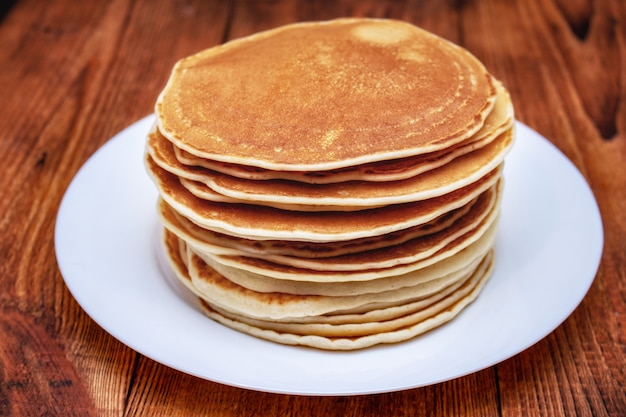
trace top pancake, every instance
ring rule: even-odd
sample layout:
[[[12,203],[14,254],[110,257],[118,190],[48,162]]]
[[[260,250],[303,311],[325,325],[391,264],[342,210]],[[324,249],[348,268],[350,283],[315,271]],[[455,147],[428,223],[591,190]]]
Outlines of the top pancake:
[[[479,61],[466,51],[445,40],[404,22],[388,20],[350,18],[324,22],[292,24],[227,43],[185,58],[177,63],[167,84],[158,99],[156,109],[159,130],[180,149],[207,159],[268,169],[292,171],[322,171],[385,160],[409,157],[452,147],[470,137],[480,129],[494,105],[496,93],[493,80]]]
[[[324,171],[279,171],[222,162],[195,156],[176,147],[173,148],[177,162],[190,167],[201,167],[238,178],[253,180],[270,180],[281,179],[313,184],[324,184],[351,181],[368,181],[381,182],[402,180],[413,177],[446,164],[458,157],[487,145],[502,133],[512,127],[514,123],[514,112],[510,95],[502,83],[496,80],[495,85],[497,94],[494,106],[481,127],[476,133],[453,147],[405,158],[381,161]],[[150,134],[162,135],[157,131]]]

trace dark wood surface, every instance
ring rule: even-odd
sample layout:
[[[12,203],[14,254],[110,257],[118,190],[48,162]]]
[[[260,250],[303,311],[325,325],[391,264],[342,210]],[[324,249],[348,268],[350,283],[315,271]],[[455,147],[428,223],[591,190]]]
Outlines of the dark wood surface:
[[[207,416],[420,416],[626,416],[626,3],[620,0],[418,1],[268,1],[24,0],[0,5],[0,215],[0,415]],[[517,118],[550,139],[579,168],[593,189],[604,220],[605,245],[599,273],[583,302],[563,324],[543,340],[514,357],[488,369],[444,383],[395,393],[349,397],[313,397],[270,394],[235,388],[189,376],[152,361],[120,343],[92,321],[71,296],[58,269],[54,249],[55,215],[66,187],[87,158],[118,131],[153,111],[153,104],[176,59],[227,40],[295,21],[328,19],[343,16],[394,17],[412,22],[470,49],[510,89],[516,108]]]

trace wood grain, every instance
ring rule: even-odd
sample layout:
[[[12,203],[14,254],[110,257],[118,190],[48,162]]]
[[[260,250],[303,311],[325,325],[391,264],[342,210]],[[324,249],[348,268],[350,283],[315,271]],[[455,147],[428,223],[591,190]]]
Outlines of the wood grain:
[[[209,415],[232,416],[282,415],[287,416],[547,416],[626,416],[626,3],[620,0],[437,1],[433,0],[343,1],[311,0],[244,1],[180,1],[114,0],[98,2],[67,0],[22,0],[4,4],[0,12],[0,149],[2,159],[0,225],[0,415],[169,416]],[[548,138],[581,170],[596,196],[604,221],[605,243],[600,270],[587,296],[567,321],[545,339],[512,358],[488,369],[451,381],[395,393],[348,397],[313,397],[270,394],[221,385],[172,370],[132,351],[99,328],[80,308],[66,288],[56,264],[54,248],[54,218],[66,187],[85,160],[119,130],[153,111],[154,103],[176,59],[228,40],[295,21],[330,19],[343,16],[367,16],[405,19],[468,48],[510,89],[519,119]]]

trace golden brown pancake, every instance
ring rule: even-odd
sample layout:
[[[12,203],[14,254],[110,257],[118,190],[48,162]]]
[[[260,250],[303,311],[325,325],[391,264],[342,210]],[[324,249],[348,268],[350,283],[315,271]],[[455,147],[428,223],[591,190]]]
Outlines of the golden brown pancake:
[[[480,270],[459,290],[427,307],[402,317],[390,326],[386,326],[389,322],[385,321],[364,323],[360,329],[353,324],[342,325],[317,324],[286,324],[282,322],[269,322],[271,326],[261,327],[268,321],[241,319],[235,314],[229,313],[230,318],[217,311],[207,302],[201,299],[201,306],[207,315],[213,319],[229,327],[250,335],[283,344],[308,346],[320,349],[335,350],[353,350],[365,348],[380,344],[403,342],[440,326],[453,319],[469,304],[475,300],[491,275],[493,266],[489,264],[486,269]],[[315,326],[324,330],[325,335],[321,335],[306,326]],[[358,315],[360,318],[366,316],[369,312]],[[401,327],[392,328],[395,323],[397,327],[399,321]],[[288,332],[297,329],[297,333]]]
[[[176,258],[183,258],[177,238],[168,232],[165,232],[165,243],[170,246],[167,252],[168,256],[174,257],[173,262],[176,267],[176,272],[180,279],[199,296],[210,303],[235,313],[250,317],[266,320],[289,321],[293,318],[338,314],[354,314],[411,303],[438,293],[456,282],[463,281],[468,277],[467,273],[449,275],[426,281],[420,281],[410,286],[373,293],[368,292],[344,296],[330,296],[271,292],[267,293],[258,292],[241,286],[229,280],[217,272],[191,251],[187,250],[187,257],[185,261]]]
[[[292,24],[226,43],[179,60],[156,104],[156,112],[160,131],[179,148],[202,158],[275,170],[298,171],[322,171],[384,160],[403,158],[448,148],[470,137],[481,128],[495,101],[496,91],[493,80],[482,64],[467,51],[439,37],[402,21],[375,19],[347,19],[330,21]]]
[[[356,350],[383,343],[395,343],[407,340],[442,325],[456,316],[470,303],[475,299],[491,274],[493,262],[491,254],[487,254],[478,267],[468,279],[462,279],[432,296],[427,296],[401,305],[368,310],[364,312],[337,311],[335,314],[310,317],[301,317],[270,321],[241,315],[212,305],[203,298],[199,298],[200,304],[207,315],[217,321],[239,331],[279,343],[308,346],[321,349],[338,350]],[[173,234],[165,232],[165,242],[168,255],[177,275],[186,286],[195,292],[188,268],[188,261],[184,260],[184,242],[181,246]]]
[[[328,206],[334,211],[344,207],[350,210],[411,202],[437,197],[463,187],[480,178],[501,164],[506,154],[513,143],[513,133],[510,129],[502,134],[490,144],[456,159],[446,165],[414,177],[403,180],[386,182],[382,184],[368,181],[351,181],[343,183],[321,184],[309,184],[280,180],[271,180],[259,181],[236,178],[213,171],[206,170],[204,174],[194,178],[193,182],[184,181],[185,187],[198,197],[211,200],[214,193],[231,198],[234,201],[267,205],[281,208],[288,204],[293,211],[299,208],[311,212],[313,206],[320,210]],[[208,187],[207,193],[203,192]]]
[[[444,260],[468,247],[475,246],[483,247],[490,246],[494,241],[497,229],[498,216],[491,216],[480,223],[480,228],[457,238],[428,257],[415,260],[410,256],[403,260],[392,266],[381,268],[370,268],[356,269],[341,265],[336,269],[321,269],[299,268],[295,266],[275,263],[264,259],[229,255],[201,254],[211,258],[216,262],[228,266],[246,270],[254,273],[279,279],[330,282],[361,281],[399,275],[421,269]],[[389,248],[393,255],[393,247]],[[320,263],[326,259],[322,258]]]
[[[328,242],[307,242],[276,240],[251,240],[212,231],[201,227],[178,213],[163,200],[159,200],[158,209],[162,223],[166,228],[199,251],[225,255],[243,255],[264,257],[287,256],[302,258],[326,258],[378,249],[403,243],[409,240],[427,236],[441,231],[449,227],[462,217],[468,214],[478,201],[486,198],[487,191],[465,205],[442,215],[427,223],[383,235],[346,241]]]
[[[276,264],[299,269],[322,271],[354,271],[387,268],[413,263],[429,258],[445,248],[452,250],[450,246],[453,242],[457,251],[481,237],[482,233],[497,220],[499,208],[499,190],[495,187],[483,193],[471,211],[446,228],[434,233],[405,240],[397,244],[388,244],[375,249],[364,250],[348,254],[315,258],[255,253],[234,254],[230,253],[218,253],[212,250],[206,251],[201,250],[204,245],[194,246],[192,240],[187,241],[199,253],[214,258],[216,262],[225,261],[227,265],[235,266],[241,262],[247,265],[252,264],[259,268],[261,264]]]
[[[400,290],[429,282],[450,283],[459,281],[460,277],[465,276],[475,269],[480,261],[491,248],[487,243],[483,245],[474,245],[435,264],[407,273],[359,281],[324,281],[290,280],[282,278],[275,278],[230,266],[219,264],[210,258],[199,256],[203,261],[226,279],[242,287],[261,293],[285,293],[299,295],[351,296],[396,290]]]
[[[217,202],[238,202],[260,204],[273,207],[307,211],[334,210],[355,210],[416,201],[436,197],[466,186],[501,164],[513,143],[513,130],[509,129],[501,134],[489,144],[454,160],[444,166],[404,180],[386,182],[382,184],[368,181],[349,181],[344,183],[312,184],[281,180],[252,180],[237,178],[218,172],[199,167],[189,167],[179,163],[175,156],[171,145],[156,133],[150,135],[147,148],[154,161],[162,168],[179,177],[182,185],[199,198]]]
[[[202,167],[234,177],[252,180],[261,180],[280,179],[315,184],[336,183],[350,181],[378,181],[383,182],[407,179],[444,165],[456,158],[486,145],[505,131],[511,128],[514,121],[513,108],[509,94],[499,81],[496,85],[498,93],[494,107],[487,117],[481,129],[474,135],[453,147],[437,151],[406,158],[382,161],[327,171],[302,172],[294,171],[280,171],[264,169],[257,167],[233,164],[197,157],[172,145],[176,161],[168,161],[173,166],[178,163],[192,167]],[[156,129],[155,141],[167,140]]]
[[[338,314],[360,314],[364,312],[392,307],[417,301],[434,295],[461,280],[465,280],[467,275],[457,276],[451,275],[403,288],[375,293],[366,293],[349,296],[329,296],[302,294],[276,293],[259,293],[240,286],[226,279],[192,253],[188,259],[190,265],[188,269],[192,284],[200,298],[228,311],[248,317],[271,321],[291,322],[292,318],[311,317]]]
[[[270,207],[246,204],[217,203],[197,198],[181,185],[178,177],[158,167],[148,155],[146,159],[147,168],[159,190],[161,196],[172,208],[198,225],[210,230],[248,239],[271,240],[277,239],[315,242],[342,241],[374,236],[378,236],[426,223],[445,213],[463,206],[497,182],[500,177],[501,167],[498,167],[472,184],[444,195],[426,200],[410,203],[392,205],[368,210],[340,212],[310,212],[282,210]]]
[[[456,282],[443,288],[439,291],[396,305],[383,306],[375,305],[363,313],[321,315],[302,319],[265,320],[234,313],[214,305],[210,306],[217,312],[231,319],[268,330],[285,333],[331,337],[352,337],[363,336],[396,330],[415,324],[429,318],[446,309],[468,294],[480,281],[491,266],[491,253],[489,253],[472,272]]]

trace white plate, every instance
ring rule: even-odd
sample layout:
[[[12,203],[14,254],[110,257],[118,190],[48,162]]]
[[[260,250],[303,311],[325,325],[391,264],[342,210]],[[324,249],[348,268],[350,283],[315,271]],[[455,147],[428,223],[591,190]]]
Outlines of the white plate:
[[[55,241],[58,264],[68,287],[83,309],[105,330],[136,351],[161,363],[184,372],[229,385],[270,392],[316,395],[347,395],[394,391],[445,381],[483,369],[513,356],[546,336],[568,317],[584,297],[596,274],[603,246],[602,224],[597,204],[586,182],[572,163],[544,138],[521,123],[517,123],[517,141],[505,164],[505,187],[494,274],[478,299],[449,324],[408,342],[349,352],[329,352],[281,345],[247,336],[213,322],[201,313],[194,298],[181,288],[159,261],[158,240],[159,230],[155,204],[157,193],[143,166],[144,139],[154,119],[149,115],[118,134],[91,157],[74,178],[62,201],[56,222]]]

